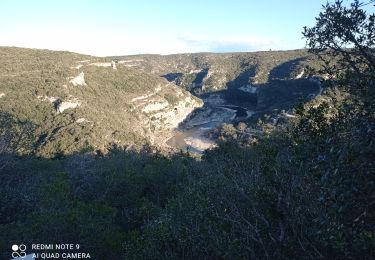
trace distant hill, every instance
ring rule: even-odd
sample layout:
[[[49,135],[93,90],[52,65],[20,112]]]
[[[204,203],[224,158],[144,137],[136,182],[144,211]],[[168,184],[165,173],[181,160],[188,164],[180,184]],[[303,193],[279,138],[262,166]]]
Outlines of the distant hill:
[[[0,47],[0,107],[8,132],[20,133],[25,132],[30,133],[27,139],[28,145],[19,143],[14,145],[18,153],[34,153],[40,156],[51,157],[70,154],[81,151],[105,151],[111,147],[139,147],[147,143],[162,147],[171,135],[171,129],[175,128],[192,112],[203,105],[201,98],[205,99],[205,95],[214,93],[222,95],[228,102],[261,110],[283,106],[290,107],[301,97],[317,90],[315,84],[307,80],[306,65],[314,66],[315,62],[305,50],[270,52],[238,53],[215,54],[211,53],[160,55],[139,55],[101,58],[73,53],[8,47]]]
[[[139,69],[143,71],[159,75],[177,83],[185,88],[194,90],[197,94],[215,91],[225,89],[230,83],[239,85],[250,84],[263,84],[274,79],[288,79],[296,77],[306,65],[312,66],[316,66],[314,57],[305,50],[295,50],[293,51],[274,51],[262,52],[240,53],[207,53],[185,54],[159,55],[147,55],[115,56],[110,58],[116,59],[125,66]]]
[[[291,51],[275,51],[243,53],[207,53],[185,54],[161,55],[144,55],[122,56],[110,57],[127,67],[135,68],[140,70],[161,76],[191,92],[199,96],[210,93],[230,90],[224,94],[229,95],[231,91],[235,91],[242,87],[249,85],[256,87],[269,87],[268,83],[283,80],[289,80],[298,78],[305,79],[311,76],[306,69],[307,67],[318,68],[319,65],[316,58],[305,50],[295,50]]]

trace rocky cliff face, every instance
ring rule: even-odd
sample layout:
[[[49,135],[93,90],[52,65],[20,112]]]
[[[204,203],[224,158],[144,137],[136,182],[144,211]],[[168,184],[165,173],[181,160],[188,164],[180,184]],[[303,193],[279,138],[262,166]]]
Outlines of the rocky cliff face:
[[[52,157],[58,154],[69,154],[83,150],[93,150],[118,146],[122,147],[139,146],[148,143],[162,147],[172,134],[173,129],[178,127],[188,117],[191,122],[184,122],[185,127],[192,127],[209,122],[223,122],[232,121],[235,116],[234,110],[224,106],[229,104],[239,106],[247,110],[264,110],[283,107],[290,108],[296,99],[317,91],[315,83],[308,80],[309,75],[304,69],[307,63],[312,66],[307,52],[302,50],[282,52],[237,53],[214,54],[210,53],[167,55],[143,55],[101,58],[71,53],[15,48],[0,48],[0,111],[13,119],[12,123],[18,129],[26,123],[33,126],[31,145],[33,152],[41,156]],[[196,109],[203,106],[203,99],[206,105],[197,113]]]
[[[172,130],[177,127],[197,108],[203,106],[203,102],[199,99],[190,94],[190,93],[179,88],[175,84],[167,83],[166,85],[155,88],[153,92],[138,96],[133,98],[131,101],[132,106],[131,111],[137,114],[144,129],[146,129],[146,134],[152,144],[159,146],[164,146],[166,141],[172,134]]]
[[[130,67],[125,63],[116,63],[111,60],[69,53],[15,48],[0,48],[0,88],[1,98],[0,111],[10,117],[15,130],[26,122],[33,126],[30,139],[31,152],[46,157],[69,154],[83,150],[96,150],[105,147],[139,147],[148,142],[154,145],[163,146],[165,141],[170,137],[172,130],[176,127],[196,108],[202,106],[202,101],[174,84],[161,77],[140,71]],[[0,131],[13,131],[5,128]]]

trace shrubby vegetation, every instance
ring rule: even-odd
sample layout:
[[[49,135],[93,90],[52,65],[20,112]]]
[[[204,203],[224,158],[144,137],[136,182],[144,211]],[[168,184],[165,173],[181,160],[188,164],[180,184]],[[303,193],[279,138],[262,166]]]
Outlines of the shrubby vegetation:
[[[110,62],[110,58],[100,58],[72,53],[5,47],[0,47],[0,79],[1,111],[13,117],[15,122],[28,121],[33,125],[32,149],[26,150],[21,146],[19,150],[24,150],[23,154],[33,154],[44,157],[53,158],[69,155],[85,150],[115,147],[139,147],[163,133],[156,133],[154,123],[147,122],[153,115],[142,114],[142,103],[147,100],[142,99],[132,102],[134,98],[148,96],[157,89],[161,91],[154,97],[160,97],[172,105],[184,99],[174,91],[177,86],[167,83],[167,79],[196,95],[214,92],[223,94],[229,102],[254,110],[257,102],[261,111],[271,104],[288,108],[295,104],[296,97],[306,95],[316,90],[310,87],[314,84],[305,79],[295,82],[286,80],[294,77],[297,72],[308,65],[314,67],[316,60],[305,50],[271,52],[215,54],[211,53],[167,55],[166,56],[152,55],[126,56],[126,63],[118,63],[117,70],[107,67],[98,67],[89,64]],[[81,104],[78,108],[66,110],[62,113],[57,113],[58,102],[71,100]],[[254,94],[247,94],[237,88],[255,83],[259,89],[258,100]],[[69,81],[83,71],[86,86],[73,86]]]
[[[361,49],[372,59],[374,43],[373,15],[366,15],[357,1],[350,7],[345,7],[339,2],[327,5],[319,16],[315,27],[305,30],[308,46],[327,63],[343,64],[339,75],[327,64],[325,72],[333,78],[326,93],[296,108],[297,116],[289,124],[270,131],[266,135],[250,138],[244,131],[247,126],[226,127],[219,147],[205,153],[200,161],[183,154],[166,156],[157,152],[151,153],[147,147],[140,153],[118,150],[114,150],[107,156],[99,158],[86,153],[74,155],[57,160],[11,155],[5,149],[1,159],[4,163],[0,166],[0,245],[10,245],[19,241],[48,243],[61,242],[79,243],[97,259],[190,259],[195,258],[262,259],[375,259],[375,104],[375,66],[357,52],[357,59],[351,59],[351,53]],[[350,53],[329,55],[330,45],[343,38],[354,44],[354,48],[341,50]],[[350,36],[345,28],[348,24],[369,30]],[[352,41],[358,37],[368,37],[357,45]],[[328,39],[315,36],[337,33]],[[357,70],[344,64],[354,62]],[[329,29],[333,21],[335,32]],[[13,147],[9,141],[5,147]],[[8,252],[3,247],[0,252]],[[9,258],[5,253],[2,257]]]
[[[314,68],[319,67],[319,63],[315,56],[305,50],[293,50],[290,51],[254,52],[248,53],[204,53],[161,55],[139,55],[119,57],[114,58],[128,62],[137,69],[159,75],[198,95],[227,89],[232,86],[239,87],[248,84],[267,84],[269,80],[293,78],[307,65]],[[204,87],[200,84],[203,79]]]
[[[9,115],[0,120],[4,121],[11,116],[14,124],[27,121],[34,129],[31,133],[32,149],[27,150],[21,146],[17,150],[23,149],[26,154],[32,153],[38,156],[53,158],[75,153],[83,149],[98,148],[102,146],[124,146],[139,145],[145,143],[147,139],[139,116],[140,110],[135,110],[131,102],[132,98],[153,92],[156,87],[165,85],[168,83],[158,76],[119,66],[117,70],[107,67],[89,66],[90,63],[111,61],[107,59],[65,52],[4,47],[0,47],[0,93],[5,95],[0,99],[0,109],[3,114]],[[56,104],[49,100],[51,98],[59,98],[65,101],[77,99],[82,105],[76,109],[69,109],[61,113],[57,113]],[[68,81],[82,72],[84,72],[84,78],[87,86],[74,86]],[[176,93],[170,91],[169,99],[176,103]],[[167,87],[162,91],[168,91],[174,87]],[[9,132],[11,128],[3,126]],[[8,121],[8,125],[12,122]]]

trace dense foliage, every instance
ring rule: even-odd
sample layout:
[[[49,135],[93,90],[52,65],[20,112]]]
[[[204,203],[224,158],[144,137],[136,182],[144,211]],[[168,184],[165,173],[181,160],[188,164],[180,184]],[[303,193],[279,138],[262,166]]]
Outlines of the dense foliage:
[[[53,243],[61,242],[78,243],[96,259],[201,259],[205,258],[248,259],[375,259],[375,122],[375,67],[357,51],[361,49],[373,60],[372,41],[362,41],[353,49],[341,49],[351,55],[341,54],[330,55],[330,46],[345,36],[347,19],[357,26],[367,28],[370,38],[374,36],[373,16],[360,11],[362,7],[356,0],[352,6],[343,8],[341,0],[324,7],[315,27],[304,30],[309,46],[316,54],[321,54],[328,69],[331,61],[336,64],[355,63],[357,70],[342,66],[339,76],[336,70],[326,70],[330,75],[329,88],[324,94],[296,108],[297,116],[287,126],[278,128],[253,142],[242,142],[245,137],[228,127],[225,140],[215,149],[206,152],[200,161],[183,154],[166,157],[158,153],[114,151],[102,159],[86,154],[73,155],[59,160],[15,156],[5,153],[1,156],[0,175],[0,252],[10,251],[2,246],[22,241],[26,243]],[[318,36],[334,29],[339,34],[329,39]],[[6,252],[1,257],[10,258]]]

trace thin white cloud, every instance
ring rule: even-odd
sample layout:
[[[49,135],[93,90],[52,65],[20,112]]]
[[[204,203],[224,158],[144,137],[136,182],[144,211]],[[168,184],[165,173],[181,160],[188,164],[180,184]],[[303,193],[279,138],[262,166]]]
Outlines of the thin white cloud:
[[[205,51],[219,52],[238,51],[245,51],[266,50],[273,49],[279,47],[280,41],[276,39],[254,36],[255,37],[235,36],[220,37],[212,39],[199,35],[185,35],[179,38],[185,42],[189,45],[198,48],[202,49]]]

